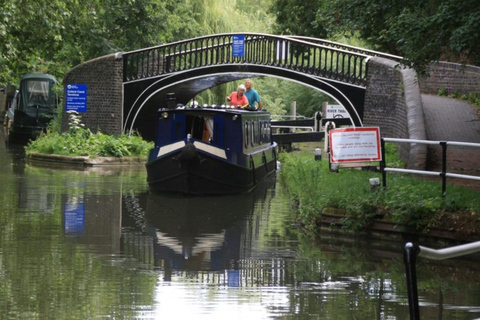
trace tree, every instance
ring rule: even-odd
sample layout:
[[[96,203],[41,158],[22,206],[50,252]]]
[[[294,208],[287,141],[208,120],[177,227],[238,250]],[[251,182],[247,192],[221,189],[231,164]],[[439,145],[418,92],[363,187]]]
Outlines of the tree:
[[[327,30],[324,25],[319,24],[316,18],[323,6],[324,0],[314,0],[309,3],[309,5],[305,5],[305,1],[301,0],[274,0],[270,10],[274,14],[276,15],[276,23],[274,26],[274,32],[280,34],[308,36],[319,38],[325,38],[327,35]]]
[[[297,35],[310,35],[321,34],[317,31],[322,27],[326,32],[325,37],[333,38],[339,34],[358,37],[364,40],[377,50],[404,56],[406,64],[415,67],[418,71],[423,72],[430,61],[445,60],[480,65],[480,7],[477,0],[433,0],[421,1],[405,0],[401,1],[391,0],[336,0],[324,1],[316,0],[315,5],[307,10],[298,7],[299,0],[274,0],[273,8],[277,13],[277,20],[276,27],[285,32],[304,32]],[[313,18],[310,12],[314,12]],[[298,20],[298,26],[294,25]]]
[[[51,73],[61,80],[64,73],[83,61],[114,52],[132,50],[151,46],[178,39],[181,35],[194,33],[197,28],[195,21],[186,14],[189,9],[185,1],[178,2],[174,0],[129,0],[125,1],[107,0],[3,0],[0,12],[0,33],[2,40],[0,44],[0,84],[16,83],[25,73],[36,72]]]

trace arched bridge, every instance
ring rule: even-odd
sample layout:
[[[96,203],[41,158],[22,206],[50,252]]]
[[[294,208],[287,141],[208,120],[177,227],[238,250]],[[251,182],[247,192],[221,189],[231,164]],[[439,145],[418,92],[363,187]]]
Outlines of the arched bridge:
[[[278,77],[295,81],[322,91],[334,98],[347,109],[355,126],[362,126],[367,74],[367,61],[372,56],[382,56],[381,53],[361,49],[323,40],[304,37],[290,37],[251,33],[237,33],[206,36],[130,52],[123,53],[123,133],[134,129],[139,131],[146,139],[153,139],[155,113],[158,108],[164,105],[166,94],[172,92],[176,94],[177,102],[185,104],[201,91],[220,84],[247,77],[266,76]],[[394,56],[382,55],[390,59]]]

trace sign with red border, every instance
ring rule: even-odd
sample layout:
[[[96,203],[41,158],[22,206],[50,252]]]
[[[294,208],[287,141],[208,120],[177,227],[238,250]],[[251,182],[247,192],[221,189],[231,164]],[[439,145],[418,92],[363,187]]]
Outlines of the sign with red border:
[[[379,127],[361,127],[359,128],[345,128],[333,129],[329,131],[329,143],[331,147],[330,160],[332,163],[347,162],[377,161],[381,161],[382,157],[381,155],[380,132]]]

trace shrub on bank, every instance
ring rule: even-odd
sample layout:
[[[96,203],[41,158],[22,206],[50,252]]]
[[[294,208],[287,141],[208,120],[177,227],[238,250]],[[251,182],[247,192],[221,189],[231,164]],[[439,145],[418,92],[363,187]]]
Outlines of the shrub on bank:
[[[370,187],[368,179],[376,177],[381,178],[381,173],[354,169],[341,168],[338,173],[330,172],[327,161],[315,161],[312,153],[304,152],[302,153],[284,153],[280,155],[282,166],[282,178],[296,204],[298,218],[300,223],[308,229],[314,231],[322,214],[335,214],[344,216],[343,221],[344,227],[353,230],[360,230],[366,228],[376,219],[381,219],[405,224],[420,231],[436,227],[444,226],[452,219],[465,218],[472,222],[471,228],[480,227],[480,195],[472,190],[461,187],[448,186],[445,200],[441,195],[441,186],[439,182],[422,179],[409,175],[389,173],[387,177],[388,185],[386,189],[380,187],[373,192]]]
[[[123,135],[116,137],[100,133],[93,133],[88,129],[84,128],[80,117],[75,113],[70,113],[69,130],[63,133],[60,133],[50,128],[36,140],[30,142],[26,147],[27,152],[35,152],[47,154],[51,154],[71,156],[112,157],[145,156],[152,147],[152,143],[146,141],[137,135]]]

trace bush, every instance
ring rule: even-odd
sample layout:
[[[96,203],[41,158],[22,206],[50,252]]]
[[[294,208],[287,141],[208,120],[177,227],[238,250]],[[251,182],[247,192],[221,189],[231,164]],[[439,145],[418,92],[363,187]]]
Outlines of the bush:
[[[146,156],[149,150],[153,147],[152,143],[145,141],[138,135],[123,135],[116,137],[103,134],[99,132],[94,134],[89,129],[85,129],[81,121],[80,116],[76,113],[70,113],[69,129],[66,132],[61,134],[50,128],[36,140],[30,142],[26,147],[26,152],[33,152],[71,156],[86,156],[95,157],[99,156],[108,157]]]
[[[440,88],[442,89],[439,89],[438,95],[443,96],[447,96],[448,94],[448,90],[444,88]]]

